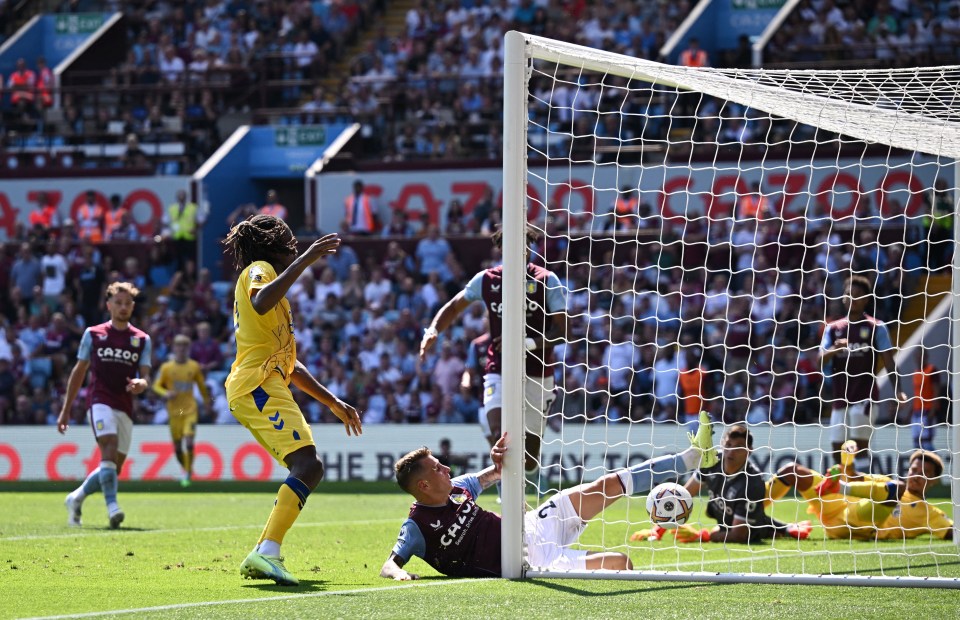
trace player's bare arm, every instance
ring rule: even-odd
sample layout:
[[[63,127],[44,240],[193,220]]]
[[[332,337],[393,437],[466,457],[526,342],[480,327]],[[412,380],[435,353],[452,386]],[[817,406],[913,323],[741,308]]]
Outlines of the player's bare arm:
[[[321,257],[335,253],[341,244],[341,240],[337,234],[331,233],[320,238],[313,242],[308,249],[298,256],[278,277],[256,292],[251,298],[252,307],[258,314],[263,315],[277,305],[304,271]]]
[[[389,556],[382,566],[380,573],[381,577],[402,581],[415,580],[419,579],[419,575],[410,573],[402,568],[406,563],[404,559],[395,553],[391,552]]]
[[[296,361],[291,376],[291,382],[299,389],[329,408],[344,424],[347,434],[358,436],[362,434],[362,423],[358,412],[354,407],[346,403],[333,394],[314,377],[300,361]]]
[[[432,348],[435,344],[439,334],[443,332],[470,306],[472,302],[466,299],[466,292],[461,290],[439,310],[430,325],[424,332],[420,347],[420,352],[419,356],[421,361],[425,360],[426,355]]]
[[[69,377],[67,385],[67,389],[57,422],[58,430],[63,435],[69,426],[69,415],[78,392],[84,381],[90,364],[89,360],[78,360]]]

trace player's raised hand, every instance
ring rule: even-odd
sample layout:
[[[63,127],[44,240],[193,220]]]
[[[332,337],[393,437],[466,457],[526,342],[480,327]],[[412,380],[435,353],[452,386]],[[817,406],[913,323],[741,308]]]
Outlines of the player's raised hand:
[[[304,253],[304,255],[311,263],[324,256],[334,254],[341,244],[341,239],[337,233],[331,233],[321,237],[312,243]]]
[[[505,431],[491,449],[490,456],[496,472],[500,472],[502,469],[504,455],[507,450],[508,442],[508,435]]]
[[[338,399],[330,408],[333,413],[343,422],[348,436],[353,435],[358,436],[362,434],[362,423],[358,411],[352,406]]]

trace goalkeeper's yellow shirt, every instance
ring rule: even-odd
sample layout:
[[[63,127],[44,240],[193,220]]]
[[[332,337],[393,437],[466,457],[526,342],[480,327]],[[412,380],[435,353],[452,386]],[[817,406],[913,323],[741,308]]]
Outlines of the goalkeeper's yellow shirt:
[[[253,391],[273,372],[278,372],[285,382],[289,383],[296,359],[296,350],[292,317],[289,302],[284,298],[273,308],[261,316],[253,309],[251,297],[259,290],[278,277],[270,262],[256,261],[245,268],[240,274],[235,289],[234,318],[237,355],[225,384],[227,398],[230,402]]]
[[[891,516],[886,519],[878,529],[878,539],[911,539],[928,533],[939,539],[945,538],[952,529],[953,521],[941,510],[909,492],[905,492]]]
[[[173,360],[167,361],[161,365],[158,376],[153,387],[155,392],[163,396],[172,390],[177,394],[167,402],[167,407],[171,420],[176,416],[190,416],[198,414],[197,402],[194,396],[194,384],[198,387],[205,401],[208,397],[208,392],[199,363],[189,358],[185,363],[181,364]]]

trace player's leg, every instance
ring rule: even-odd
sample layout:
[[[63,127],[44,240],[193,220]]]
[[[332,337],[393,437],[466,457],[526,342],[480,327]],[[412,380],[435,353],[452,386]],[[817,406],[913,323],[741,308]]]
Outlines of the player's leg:
[[[622,553],[616,552],[596,552],[587,554],[584,559],[586,569],[591,570],[603,569],[610,570],[632,570],[633,566],[629,557]]]
[[[280,487],[272,510],[257,544],[241,565],[241,574],[245,577],[257,579],[271,579],[281,585],[297,585],[299,581],[284,567],[280,552],[283,538],[298,517],[310,493],[323,478],[323,466],[317,456],[311,430],[288,388],[278,374],[269,378],[252,393],[239,398],[230,403],[231,410],[239,421],[250,430],[255,439],[281,463],[290,469],[290,474]]]
[[[101,456],[98,478],[107,508],[111,528],[118,528],[126,516],[117,502],[119,468],[123,462],[121,455],[128,455],[132,436],[132,422],[127,414],[102,404],[94,404],[91,409],[91,421]]]
[[[186,487],[191,484],[193,463],[194,463],[195,437],[197,418],[195,415],[187,418],[184,423],[182,442],[181,450],[183,454],[182,466],[184,471],[184,477],[181,481],[181,486]]]
[[[811,469],[794,462],[780,468],[767,484],[767,503],[783,498],[792,487],[803,493],[816,486],[813,481],[819,474]]]
[[[540,452],[546,419],[555,397],[553,377],[538,378],[527,376],[525,383],[524,416],[525,438],[525,460],[524,467],[526,479],[539,491],[544,491],[541,483]]]
[[[848,407],[847,422],[849,426],[849,438],[856,442],[857,448],[854,459],[857,471],[864,472],[870,472],[869,440],[872,434],[872,427],[870,417],[870,411],[871,405],[870,401],[864,401]],[[844,465],[843,449],[841,444],[841,453],[838,462]]]
[[[99,466],[92,471],[90,471],[80,486],[66,496],[64,503],[68,513],[68,526],[79,527],[82,523],[82,504],[86,497],[100,491],[100,470]],[[92,419],[92,411],[88,411],[88,417]]]
[[[700,414],[700,424],[697,435],[690,437],[692,446],[679,454],[661,456],[606,475],[593,482],[579,485],[565,492],[570,498],[571,503],[582,520],[589,521],[609,505],[621,497],[646,493],[658,484],[669,480],[698,467],[711,467],[717,463],[717,456],[713,444],[712,425],[706,412]]]
[[[172,443],[177,461],[185,473],[186,470],[183,449],[183,421],[180,416],[170,415],[168,422]]]
[[[844,441],[848,439],[848,433],[846,415],[847,411],[846,407],[834,407],[831,409],[830,424],[830,434],[832,449],[832,453],[835,463],[840,464],[840,457],[841,447]]]

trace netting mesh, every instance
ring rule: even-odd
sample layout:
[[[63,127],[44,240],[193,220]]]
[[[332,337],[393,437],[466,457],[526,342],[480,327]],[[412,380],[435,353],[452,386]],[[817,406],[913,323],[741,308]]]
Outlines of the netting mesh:
[[[925,490],[929,504],[952,518],[950,463],[956,452],[949,394],[955,196],[954,161],[942,155],[957,155],[958,68],[876,72],[699,72],[612,57],[605,73],[601,51],[582,62],[536,59],[531,62],[526,133],[528,216],[543,233],[530,258],[559,276],[566,298],[567,336],[557,347],[526,352],[552,367],[557,389],[541,451],[539,477],[528,482],[527,494],[568,488],[654,456],[679,452],[689,446],[685,433],[703,409],[717,422],[716,444],[730,425],[746,424],[754,439],[753,461],[767,485],[779,472],[789,488],[765,512],[784,522],[813,521],[809,540],[759,535],[748,544],[631,540],[632,533],[652,527],[642,501],[624,500],[607,508],[579,540],[581,549],[628,552],[637,570],[960,577],[956,545],[944,538],[951,529],[932,516],[920,523],[902,511],[913,495],[895,504],[849,496],[818,504],[810,479],[783,472],[828,473],[838,444],[850,438],[862,441],[854,469],[885,476],[881,481],[909,480],[910,455],[919,447],[935,452],[947,464],[942,477]],[[709,529],[726,519],[712,511],[705,481],[692,525]],[[543,338],[547,325],[527,323],[526,334]],[[843,352],[821,362],[823,352],[838,346]],[[671,479],[685,482],[690,473],[678,472]],[[549,44],[536,54],[552,56]]]

